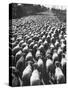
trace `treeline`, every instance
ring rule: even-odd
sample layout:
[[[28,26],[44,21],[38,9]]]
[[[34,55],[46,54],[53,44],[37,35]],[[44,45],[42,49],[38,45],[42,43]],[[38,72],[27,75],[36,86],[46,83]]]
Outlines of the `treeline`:
[[[60,21],[65,22],[66,22],[66,9],[63,10],[59,9],[51,8],[53,9],[51,9],[55,16],[56,15],[59,19]]]
[[[19,5],[16,3],[11,3],[13,4],[9,4],[9,13],[10,11],[9,19],[20,18],[24,16],[26,16],[38,13],[39,12],[47,11],[49,8],[39,5],[29,4],[23,4]]]

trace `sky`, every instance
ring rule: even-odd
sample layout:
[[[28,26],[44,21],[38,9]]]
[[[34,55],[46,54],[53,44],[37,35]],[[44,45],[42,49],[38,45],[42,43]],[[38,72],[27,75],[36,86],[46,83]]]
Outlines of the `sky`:
[[[41,3],[40,5],[41,5],[51,8],[53,7],[57,9],[62,9],[62,10],[66,9],[66,7],[61,5],[53,5],[45,4]],[[18,3],[18,5],[21,5],[23,3]]]

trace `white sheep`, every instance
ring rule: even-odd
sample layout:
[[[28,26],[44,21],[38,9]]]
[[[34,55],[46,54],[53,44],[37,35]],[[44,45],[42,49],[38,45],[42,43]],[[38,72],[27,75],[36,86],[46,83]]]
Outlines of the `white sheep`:
[[[57,84],[64,83],[65,82],[65,78],[63,73],[61,69],[58,67],[56,67],[55,72],[55,77]]]
[[[20,48],[21,46],[24,42],[24,40],[21,40],[19,43]]]
[[[19,44],[12,49],[12,54],[15,56],[18,51],[21,50],[21,47],[19,47]]]
[[[34,59],[33,58],[32,53],[30,52],[28,52],[25,58],[26,61]]]
[[[38,58],[42,55],[41,54],[40,50],[37,50],[35,56],[37,58]]]
[[[24,70],[22,74],[22,78],[24,86],[25,85],[30,85],[30,79],[32,72],[32,68],[29,62],[28,64]]]
[[[58,61],[58,56],[57,52],[54,52],[52,58],[52,59],[54,63],[57,59]]]
[[[30,84],[31,86],[34,85],[40,85],[40,74],[38,70],[36,68],[32,73],[30,80]]]
[[[22,51],[21,50],[17,52],[15,56],[15,61],[17,62],[22,55]]]
[[[53,67],[53,61],[51,59],[47,59],[46,64],[46,70],[49,74],[49,72],[52,73]]]

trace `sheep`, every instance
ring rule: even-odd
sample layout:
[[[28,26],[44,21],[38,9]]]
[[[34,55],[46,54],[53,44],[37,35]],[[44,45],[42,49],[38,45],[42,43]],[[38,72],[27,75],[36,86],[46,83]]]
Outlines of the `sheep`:
[[[38,44],[41,44],[42,43],[42,39],[39,39]]]
[[[32,37],[35,35],[32,33],[31,36]]]
[[[54,73],[54,69],[55,67],[52,60],[48,58],[47,59],[45,64],[46,68],[46,71],[49,75],[51,78]]]
[[[26,40],[27,42],[30,38],[30,36],[27,35]]]
[[[41,52],[44,47],[42,43],[38,48]]]
[[[61,47],[62,49],[66,46],[65,45],[64,43],[61,43]]]
[[[52,43],[50,44],[51,54],[53,54],[54,46]]]
[[[51,58],[51,49],[49,47],[48,50],[47,50],[45,55],[47,55],[45,56]]]
[[[26,45],[22,50],[23,53],[26,54],[27,54],[29,50],[28,45]]]
[[[56,40],[55,45],[55,47],[58,47],[59,43],[58,40]]]
[[[41,57],[41,53],[40,50],[37,50],[35,56],[37,60],[39,57]]]
[[[46,39],[43,43],[45,50],[47,50],[49,46],[48,42],[47,41]]]
[[[12,48],[16,47],[16,46],[18,43],[18,41],[14,41],[16,42],[10,43],[12,46]]]
[[[66,51],[66,45],[63,43],[61,43],[61,48],[64,54]]]
[[[12,44],[15,40],[15,37],[12,37],[11,40]]]
[[[39,39],[39,36],[38,38],[36,34],[32,39],[36,41],[40,40]]]
[[[37,50],[38,46],[37,44],[34,44],[33,49],[33,55],[35,58],[35,54]]]
[[[66,58],[64,57],[62,57],[61,62],[62,68],[66,63]]]
[[[33,49],[34,43],[34,41],[30,43],[29,46],[30,49]]]
[[[13,79],[16,78],[17,78],[18,81],[19,75],[18,71],[15,66],[11,66],[13,67],[9,67],[9,77],[10,75],[9,80],[12,82],[9,83],[11,86],[17,86],[21,84],[19,83],[14,80]],[[13,83],[13,84],[12,85],[12,83]],[[16,82],[16,85],[15,84]],[[12,78],[12,79],[11,79],[11,78]]]
[[[33,47],[35,50],[38,46],[38,44],[36,42]]]
[[[54,36],[52,36],[51,41],[54,45],[55,42],[55,40]]]
[[[42,36],[42,41],[46,40],[45,39],[45,35]]]
[[[61,62],[62,70],[65,76],[65,82],[66,80],[66,59],[64,55],[61,60]]]
[[[18,45],[12,49],[12,55],[14,55],[15,56],[18,51],[21,50],[21,46],[20,48],[18,43]]]
[[[61,47],[59,47],[57,52],[59,56],[60,53],[62,53],[62,51]]]
[[[44,45],[42,43],[38,48],[42,54],[42,56],[45,56],[45,52]]]
[[[25,61],[23,56],[21,56],[19,60],[18,60],[16,64],[16,68],[19,72],[20,78],[22,74],[22,73],[25,68]]]
[[[31,52],[28,52],[25,58],[26,61],[30,61],[33,60],[33,57]]]
[[[30,44],[32,42],[32,38],[28,39],[27,43]]]
[[[18,42],[22,40],[22,35],[21,35],[19,36],[18,36],[16,40],[18,41]]]
[[[66,40],[63,38],[59,41],[62,43]]]
[[[47,40],[49,44],[50,42],[50,35],[47,35]]]
[[[54,62],[59,60],[58,55],[56,51],[57,50],[54,50],[52,58],[54,63],[56,63]]]
[[[20,48],[21,46],[24,42],[24,40],[21,40],[19,43]]]
[[[63,52],[61,47],[59,47],[57,52],[58,54],[59,60],[61,63],[62,54]]]
[[[28,64],[24,70],[22,74],[22,79],[24,87],[25,85],[27,85],[25,86],[30,85],[30,79],[32,72],[32,68],[31,63],[33,62],[29,61],[28,60]]]
[[[40,71],[42,76],[43,74],[44,63],[42,59],[40,57],[37,62],[39,73]]]
[[[15,62],[17,62],[22,55],[22,51],[20,50],[16,53],[15,58]]]
[[[23,48],[28,44],[25,42],[23,43],[22,43],[21,47]]]
[[[9,56],[9,58],[10,62],[9,60],[9,66],[15,66],[16,64],[15,59],[13,55]]]
[[[39,71],[37,69],[37,64],[34,64],[34,69],[30,78],[30,84],[31,86],[36,85],[40,85],[41,84],[40,75]]]
[[[59,67],[56,67],[55,72],[55,79],[57,84],[60,84],[65,83],[65,79],[64,75],[62,71]]]
[[[63,38],[62,37],[61,33],[60,35],[59,33],[59,39]]]
[[[9,70],[10,73],[9,73],[11,77],[12,73],[17,76],[18,76],[18,71],[15,66],[11,66],[10,65]]]
[[[45,40],[43,43],[43,45],[47,44],[48,43],[46,39]]]
[[[18,77],[14,76],[13,77],[12,82],[12,86],[15,87],[16,87],[20,86],[20,82]]]

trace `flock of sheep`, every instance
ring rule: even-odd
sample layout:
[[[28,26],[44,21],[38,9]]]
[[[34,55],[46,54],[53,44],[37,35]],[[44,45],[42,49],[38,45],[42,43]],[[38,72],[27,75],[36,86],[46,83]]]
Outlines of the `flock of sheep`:
[[[14,86],[25,86],[42,85],[55,84],[59,84],[66,83],[66,25],[65,23],[61,23],[59,22],[54,18],[43,15],[33,15],[35,16],[30,16],[22,18],[17,20],[18,19],[13,19],[12,22],[12,28],[10,25],[9,36],[9,61],[9,69],[11,73],[10,72],[10,77],[12,80],[11,85]],[[11,21],[10,22],[11,24]]]

